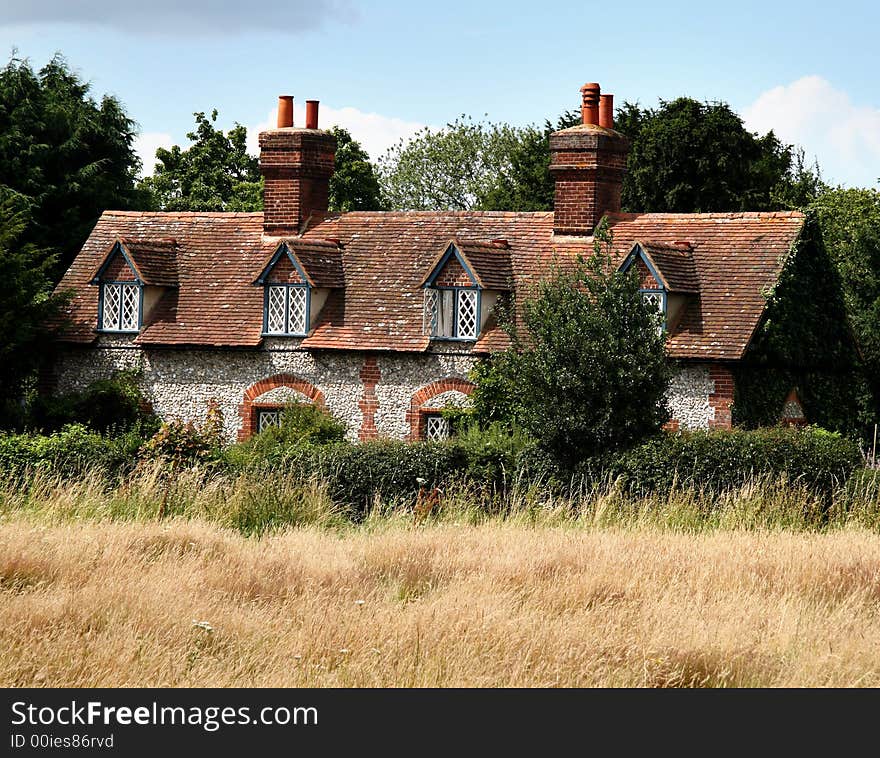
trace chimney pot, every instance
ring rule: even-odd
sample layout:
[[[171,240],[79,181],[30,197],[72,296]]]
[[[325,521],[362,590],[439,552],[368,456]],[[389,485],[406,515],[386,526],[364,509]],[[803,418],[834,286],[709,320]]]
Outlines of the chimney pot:
[[[594,82],[585,84],[581,89],[582,97],[582,123],[598,125],[599,119],[600,85]]]
[[[285,95],[281,95],[278,99],[277,128],[287,128],[293,126],[293,96]]]
[[[603,94],[600,96],[599,109],[599,125],[604,128],[610,129],[614,128],[613,94]]]
[[[306,100],[306,129],[318,129],[318,117],[319,101],[315,100]]]

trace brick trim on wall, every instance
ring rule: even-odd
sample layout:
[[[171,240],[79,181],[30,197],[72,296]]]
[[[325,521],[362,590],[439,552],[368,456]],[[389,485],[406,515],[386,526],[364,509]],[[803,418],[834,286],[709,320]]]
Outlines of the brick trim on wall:
[[[358,434],[359,441],[375,439],[378,435],[375,419],[375,414],[378,407],[378,398],[376,392],[376,388],[381,378],[381,372],[375,355],[364,355],[364,361],[359,376],[363,386],[363,392],[358,404],[362,412],[362,422]]]
[[[714,384],[714,390],[709,396],[709,404],[714,410],[714,419],[709,420],[709,429],[732,429],[732,415],[731,408],[734,396],[734,380],[731,370],[720,364],[711,364],[709,368],[709,378]]]
[[[245,391],[243,401],[239,408],[239,413],[242,423],[238,436],[239,441],[243,441],[255,433],[257,418],[256,410],[261,407],[269,407],[270,404],[254,403],[255,399],[269,391],[281,387],[288,387],[304,395],[315,405],[325,407],[325,401],[323,393],[311,383],[290,374],[277,374],[261,380],[252,385]]]
[[[413,396],[405,418],[410,429],[408,440],[422,439],[425,415],[421,413],[422,407],[427,401],[436,396],[451,391],[458,391],[470,396],[475,386],[469,381],[453,377],[448,377],[428,384],[419,389]],[[437,409],[431,408],[435,413]]]

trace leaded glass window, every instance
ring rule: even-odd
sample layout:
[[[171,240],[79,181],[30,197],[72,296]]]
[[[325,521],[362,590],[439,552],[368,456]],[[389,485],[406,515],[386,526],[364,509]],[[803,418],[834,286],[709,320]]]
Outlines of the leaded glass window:
[[[658,332],[662,333],[665,328],[666,309],[666,300],[663,292],[651,290],[643,290],[641,294],[644,302],[657,317],[657,326]]]
[[[425,292],[425,308],[423,320],[425,333],[433,337],[453,339],[476,339],[479,333],[479,293],[478,289],[462,288],[427,288]]]
[[[110,331],[116,331],[135,332],[139,330],[140,322],[141,289],[138,283],[103,283],[102,288],[102,313],[100,329]]]
[[[644,303],[658,312],[662,312],[663,308],[663,297],[661,292],[645,291],[642,295]]]
[[[478,294],[476,290],[463,290],[457,290],[458,301],[457,314],[457,337],[462,338],[476,338],[478,326]]]
[[[431,414],[426,417],[425,424],[425,437],[429,440],[443,440],[450,437],[451,429],[449,421],[439,414]]]
[[[282,413],[282,410],[278,408],[274,408],[270,409],[262,409],[258,411],[258,432],[262,432],[271,426],[280,426]]]
[[[309,294],[307,286],[297,285],[268,285],[266,299],[265,329],[267,334],[304,335],[308,329]]]

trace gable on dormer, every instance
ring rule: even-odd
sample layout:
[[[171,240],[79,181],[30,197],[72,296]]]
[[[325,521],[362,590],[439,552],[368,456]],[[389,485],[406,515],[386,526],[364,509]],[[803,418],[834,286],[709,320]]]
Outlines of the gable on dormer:
[[[436,287],[440,288],[455,287],[478,288],[479,286],[477,278],[462,253],[460,247],[455,241],[450,241],[439,257],[435,260],[420,286],[425,287]]]
[[[142,283],[128,253],[123,247],[121,241],[117,240],[111,247],[102,261],[94,271],[90,280],[90,284],[99,284],[103,282],[133,282]]]
[[[687,243],[674,243],[638,242],[634,243],[629,253],[620,265],[619,270],[625,272],[634,266],[637,270],[641,290],[661,290],[668,293],[699,294],[699,283],[692,251]]]
[[[340,245],[334,241],[304,241],[297,239],[283,241],[279,243],[253,283],[264,288],[263,335],[305,337],[314,327],[331,290],[344,288],[344,278]]]
[[[419,287],[472,287],[486,290],[507,291],[512,288],[513,278],[509,246],[506,240],[494,240],[486,243],[476,242],[462,243],[454,239],[445,245],[439,256],[433,261]]]

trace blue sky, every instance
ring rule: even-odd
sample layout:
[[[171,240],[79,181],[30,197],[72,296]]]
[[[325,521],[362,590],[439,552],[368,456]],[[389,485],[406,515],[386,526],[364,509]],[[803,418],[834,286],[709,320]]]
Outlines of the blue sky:
[[[812,7],[806,2],[651,2],[636,0],[621,4],[560,0],[550,3],[487,2],[448,0],[442,4],[355,0],[265,0],[250,4],[220,0],[160,0],[129,2],[119,0],[0,0],[0,47],[8,57],[14,47],[37,67],[60,50],[98,93],[117,95],[141,127],[140,151],[150,155],[156,145],[184,141],[195,111],[218,108],[223,126],[239,121],[254,131],[272,120],[277,94],[293,94],[299,106],[313,98],[322,102],[322,125],[340,121],[375,155],[423,124],[438,126],[462,114],[519,124],[543,121],[578,105],[580,84],[596,80],[617,99],[651,104],[680,95],[729,102],[755,130],[775,129],[785,141],[803,145],[809,158],[817,157],[828,180],[853,186],[876,186],[880,171],[880,44],[880,5],[865,1]]]

